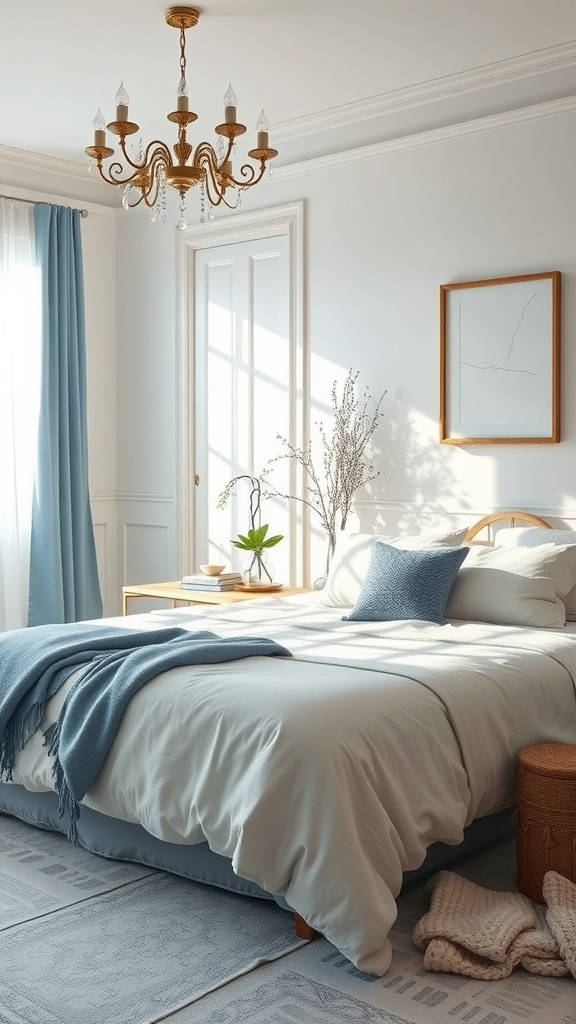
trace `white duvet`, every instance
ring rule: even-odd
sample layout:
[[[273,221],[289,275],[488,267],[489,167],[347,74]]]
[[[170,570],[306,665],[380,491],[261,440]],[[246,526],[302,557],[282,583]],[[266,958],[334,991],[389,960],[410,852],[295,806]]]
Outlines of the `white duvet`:
[[[576,742],[576,637],[564,632],[476,624],[376,623],[342,622],[342,610],[320,610],[295,599],[246,602],[226,610],[189,608],[130,616],[129,627],[153,628],[170,624],[193,629],[208,628],[221,635],[259,635],[276,639],[293,653],[293,659],[252,658],[225,664],[172,669],[146,685],[130,702],[99,780],[82,802],[104,814],[138,823],[159,839],[194,844],[207,840],[212,850],[231,859],[236,873],[275,893],[283,893],[288,903],[341,950],[359,969],[383,975],[392,959],[388,933],[394,920],[403,871],[419,867],[432,842],[460,843],[466,823],[513,804],[516,753],[524,745],[548,740]],[[31,790],[53,790],[50,763],[38,732],[17,758],[12,780]],[[72,679],[50,702],[44,727],[55,719]],[[106,620],[122,627],[127,619]]]

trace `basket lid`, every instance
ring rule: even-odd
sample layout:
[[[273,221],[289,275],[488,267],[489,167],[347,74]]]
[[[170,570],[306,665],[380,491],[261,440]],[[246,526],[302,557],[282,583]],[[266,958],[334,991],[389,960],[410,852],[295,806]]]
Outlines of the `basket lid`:
[[[576,778],[576,744],[562,743],[542,743],[523,748],[518,755],[518,761],[520,766],[537,771],[542,774],[563,778]]]

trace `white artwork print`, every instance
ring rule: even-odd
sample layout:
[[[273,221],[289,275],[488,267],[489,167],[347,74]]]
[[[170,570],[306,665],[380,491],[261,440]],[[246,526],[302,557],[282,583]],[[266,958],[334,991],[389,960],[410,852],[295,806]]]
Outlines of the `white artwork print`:
[[[447,343],[447,386],[449,433],[452,437],[475,438],[538,437],[551,431],[553,395],[552,323],[553,317],[551,280],[534,278],[465,288],[455,288],[448,291],[446,311]]]

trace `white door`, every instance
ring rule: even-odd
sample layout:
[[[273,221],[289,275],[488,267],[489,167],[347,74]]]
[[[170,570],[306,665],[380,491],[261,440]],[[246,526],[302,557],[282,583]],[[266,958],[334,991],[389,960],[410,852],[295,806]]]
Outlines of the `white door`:
[[[295,359],[291,342],[289,240],[285,234],[196,250],[194,265],[194,392],[194,552],[197,565],[208,562],[239,569],[247,556],[233,546],[231,540],[249,529],[249,481],[239,481],[235,494],[223,510],[217,508],[219,496],[230,479],[241,474],[260,475],[277,455],[287,451],[276,437],[294,438]],[[289,583],[294,576],[294,503],[276,496],[263,499],[260,522],[269,524],[269,534],[284,534],[284,540],[269,553],[277,581]],[[270,480],[281,494],[294,493],[293,468],[287,459],[272,463]]]

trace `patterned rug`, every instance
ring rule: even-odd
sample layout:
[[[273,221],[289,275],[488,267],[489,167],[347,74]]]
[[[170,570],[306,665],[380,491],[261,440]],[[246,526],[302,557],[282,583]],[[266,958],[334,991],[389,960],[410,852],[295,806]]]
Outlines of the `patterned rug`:
[[[572,978],[549,978],[532,975],[519,968],[509,978],[498,981],[482,982],[456,975],[428,972],[422,968],[422,956],[411,942],[414,925],[429,908],[430,893],[425,885],[402,897],[399,902],[399,916],[391,935],[394,951],[391,969],[385,977],[379,978],[359,972],[327,942],[320,939],[297,951],[278,963],[261,967],[171,1018],[169,1024],[452,1024],[576,1024],[576,981]],[[461,863],[454,870],[481,885],[494,889],[515,891],[515,846],[510,842],[480,857]]]
[[[358,971],[323,938],[307,945],[295,941],[291,916],[266,902],[254,901],[135,866],[107,861],[70,847],[63,838],[0,816],[0,1024],[249,1024],[527,1024],[576,1024],[576,980],[539,977],[518,969],[501,981],[482,982],[455,975],[426,972],[412,941],[413,927],[429,907],[430,891],[424,886],[400,898],[398,920],[392,932],[394,951],[392,967],[383,979]],[[454,870],[484,887],[514,891],[515,851],[513,842],[461,864]]]
[[[70,846],[64,837],[35,829],[5,816],[0,816],[0,1021],[4,1024],[150,1024],[168,1019],[176,1011],[262,963],[283,956],[304,944],[295,935],[292,915],[268,901],[252,900],[145,868],[105,860]]]

